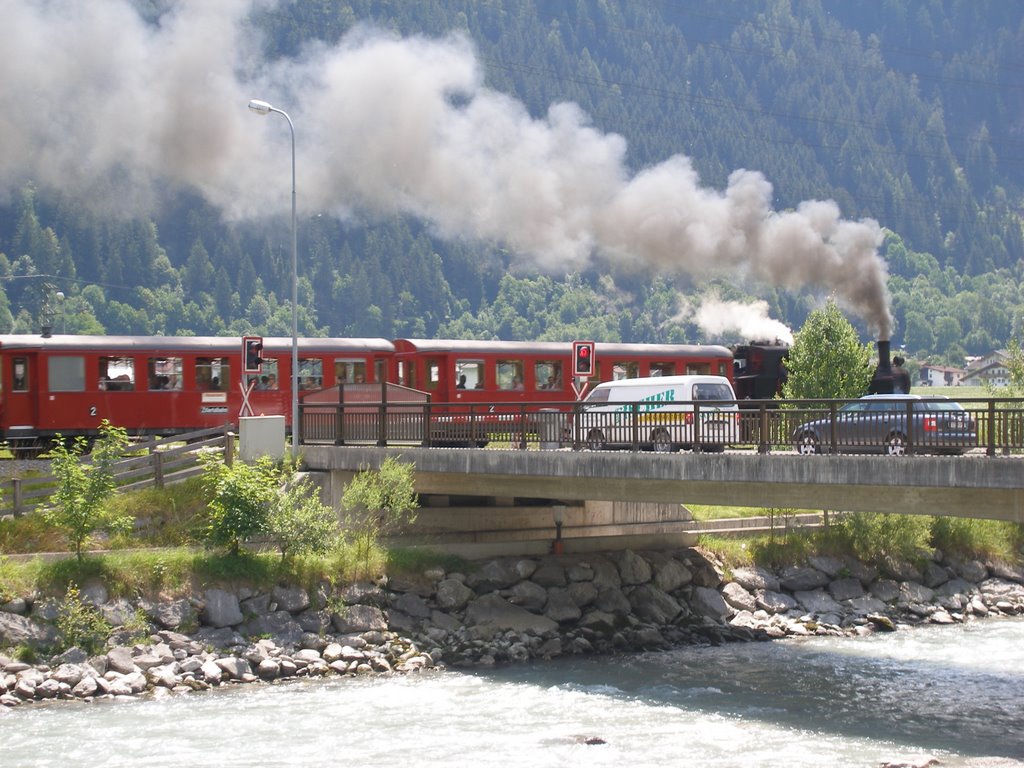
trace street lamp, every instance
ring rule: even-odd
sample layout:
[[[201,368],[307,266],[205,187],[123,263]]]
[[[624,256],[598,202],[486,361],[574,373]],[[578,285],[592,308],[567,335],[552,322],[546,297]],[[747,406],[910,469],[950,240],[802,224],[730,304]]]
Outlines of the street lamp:
[[[248,108],[257,114],[264,115],[272,113],[280,114],[287,120],[291,134],[292,183],[291,202],[292,270],[292,390],[292,438],[293,458],[297,458],[300,439],[300,422],[298,400],[299,379],[298,360],[298,344],[297,333],[298,327],[297,304],[297,240],[296,215],[295,135],[294,125],[288,113],[264,101],[254,99],[249,101]]]
[[[61,291],[57,291],[55,294],[55,298],[61,307],[62,323],[62,334],[66,334],[66,315],[65,294]]]

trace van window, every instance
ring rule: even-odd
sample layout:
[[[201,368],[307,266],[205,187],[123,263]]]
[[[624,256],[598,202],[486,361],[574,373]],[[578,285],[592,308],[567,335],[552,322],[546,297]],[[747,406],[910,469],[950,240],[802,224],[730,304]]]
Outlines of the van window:
[[[651,377],[675,375],[675,364],[671,362],[655,362],[650,364],[649,369],[649,374]]]
[[[610,388],[605,388],[603,389],[594,389],[586,399],[586,402],[591,403],[597,403],[608,402],[610,393]]]
[[[726,401],[735,399],[730,387],[726,383],[716,382],[710,383],[695,383],[693,387],[693,400],[698,401]]]

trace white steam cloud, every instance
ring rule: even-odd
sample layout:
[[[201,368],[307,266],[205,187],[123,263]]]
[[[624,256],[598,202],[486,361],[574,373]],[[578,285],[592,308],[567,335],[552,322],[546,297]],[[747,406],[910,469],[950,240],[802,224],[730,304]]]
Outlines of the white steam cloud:
[[[706,332],[714,336],[736,333],[750,341],[772,341],[777,340],[786,344],[793,344],[793,335],[789,327],[780,321],[770,318],[768,303],[762,300],[746,303],[727,301],[712,297],[704,300],[694,315],[694,322]]]
[[[334,46],[310,45],[298,59],[262,61],[258,36],[247,21],[255,0],[167,0],[168,9],[155,23],[143,20],[126,0],[11,0],[0,4],[0,195],[7,195],[28,180],[131,212],[158,203],[163,189],[194,188],[233,218],[265,216],[285,211],[290,190],[289,131],[278,115],[260,119],[245,108],[249,98],[261,98],[287,111],[295,123],[299,206],[307,212],[328,212],[342,217],[406,212],[430,220],[441,234],[498,241],[544,270],[561,273],[585,268],[598,256],[665,273],[744,275],[790,289],[824,287],[886,339],[890,330],[886,265],[876,252],[883,236],[875,220],[843,221],[834,201],[809,201],[786,213],[772,210],[772,186],[759,172],[734,171],[724,192],[703,187],[689,159],[680,155],[634,175],[626,168],[624,138],[596,130],[575,104],[556,104],[542,117],[532,117],[521,103],[484,86],[482,70],[470,42],[458,36],[437,40],[402,38],[359,28]]]

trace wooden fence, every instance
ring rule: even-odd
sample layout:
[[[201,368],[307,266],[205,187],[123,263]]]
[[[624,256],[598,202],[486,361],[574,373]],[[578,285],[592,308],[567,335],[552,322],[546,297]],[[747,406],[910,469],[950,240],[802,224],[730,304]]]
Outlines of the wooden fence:
[[[235,436],[228,426],[213,428],[132,444],[129,450],[131,455],[114,464],[114,476],[119,490],[136,490],[148,487],[162,487],[194,477],[202,472],[198,457],[202,452],[221,451],[228,466],[233,463],[235,448]],[[21,477],[8,477],[0,481],[0,517],[8,515],[20,516],[46,504],[56,488],[57,479],[51,473]],[[42,466],[48,466],[48,462],[38,462]]]

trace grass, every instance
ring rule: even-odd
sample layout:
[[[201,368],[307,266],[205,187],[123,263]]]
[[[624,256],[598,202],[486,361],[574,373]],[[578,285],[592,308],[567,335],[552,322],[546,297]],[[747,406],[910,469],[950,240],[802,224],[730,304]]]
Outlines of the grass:
[[[726,507],[715,505],[699,505],[685,504],[685,506],[693,515],[694,520],[701,522],[724,519],[770,516],[772,509],[756,507]],[[774,509],[776,519],[797,514],[821,512],[818,510]]]

